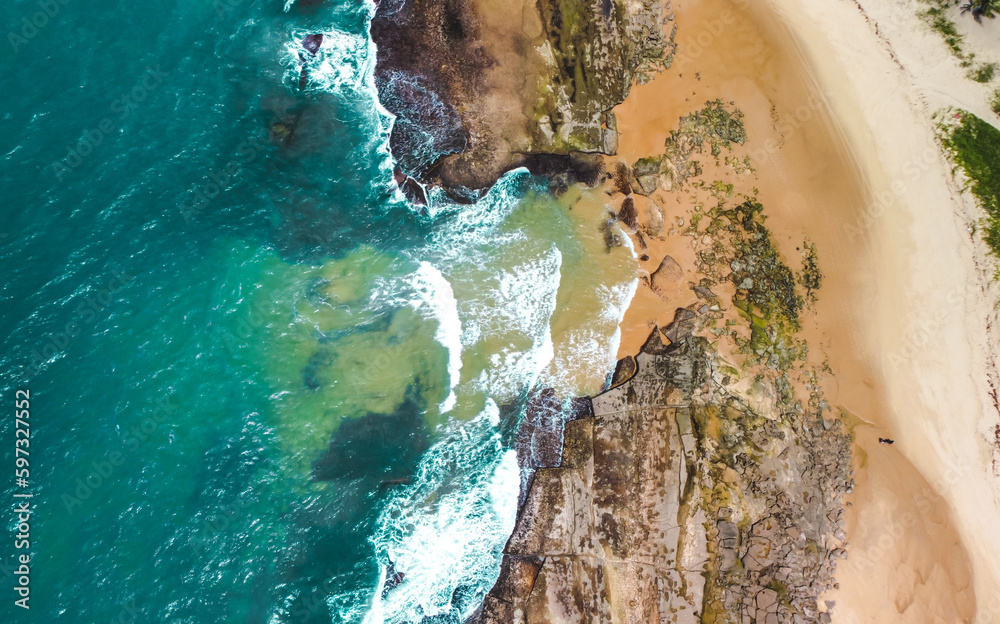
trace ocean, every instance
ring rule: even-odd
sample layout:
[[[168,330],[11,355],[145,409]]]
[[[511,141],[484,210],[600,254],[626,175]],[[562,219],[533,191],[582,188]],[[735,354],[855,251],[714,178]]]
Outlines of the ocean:
[[[5,274],[0,322],[0,395],[11,408],[1,427],[6,461],[13,465],[15,390],[31,391],[30,479],[27,485],[4,479],[4,498],[30,492],[30,614],[13,604],[16,516],[10,503],[2,547],[3,621],[106,623],[461,622],[473,612],[498,576],[501,550],[514,525],[521,479],[513,445],[530,392],[553,387],[564,400],[600,391],[615,361],[619,321],[637,286],[635,257],[630,245],[606,246],[608,215],[601,190],[574,189],[558,198],[525,170],[510,171],[476,204],[459,205],[432,188],[428,207],[412,206],[395,186],[388,137],[395,119],[380,106],[373,80],[374,48],[367,31],[374,8],[369,0],[285,3],[242,0],[182,0],[150,4],[105,0],[15,0],[0,7],[7,30],[3,53],[0,257]],[[317,54],[303,54],[302,38],[325,34]]]

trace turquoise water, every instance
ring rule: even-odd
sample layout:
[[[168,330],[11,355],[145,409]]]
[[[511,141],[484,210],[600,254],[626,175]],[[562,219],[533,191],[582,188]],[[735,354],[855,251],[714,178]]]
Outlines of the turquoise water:
[[[506,175],[479,204],[457,207],[435,192],[427,212],[410,207],[394,185],[387,139],[393,119],[378,106],[373,87],[369,3],[336,1],[302,5],[231,0],[152,3],[54,1],[43,20],[39,3],[18,1],[0,7],[8,32],[3,53],[0,255],[5,273],[0,334],[1,397],[12,404],[17,387],[31,390],[32,591],[30,617],[15,606],[6,573],[1,611],[31,622],[459,622],[475,608],[497,576],[500,551],[513,525],[520,479],[511,440],[529,390],[553,385],[565,397],[598,390],[614,355],[617,321],[635,289],[635,262],[627,246],[605,253],[600,227],[606,215],[599,198],[588,196],[572,209],[546,193],[546,183],[521,171]],[[327,33],[304,90],[299,90],[298,39],[312,32]],[[406,575],[399,586],[384,592],[388,562]],[[2,539],[3,562],[14,562],[13,537]],[[2,440],[13,450],[13,424],[4,419]],[[4,481],[6,501],[21,488]]]

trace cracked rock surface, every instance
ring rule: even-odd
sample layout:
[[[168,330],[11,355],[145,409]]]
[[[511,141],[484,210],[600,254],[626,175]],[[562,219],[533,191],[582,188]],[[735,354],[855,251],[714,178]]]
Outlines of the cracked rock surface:
[[[832,586],[836,561],[844,552],[837,535],[843,526],[843,496],[850,484],[849,438],[838,422],[773,402],[753,407],[715,379],[714,360],[705,340],[687,335],[664,347],[657,331],[634,362],[620,366],[615,387],[593,398],[593,415],[567,422],[561,465],[538,469],[505,552],[501,577],[472,621],[481,623],[658,622],[820,622],[830,616],[817,606],[819,595]]]

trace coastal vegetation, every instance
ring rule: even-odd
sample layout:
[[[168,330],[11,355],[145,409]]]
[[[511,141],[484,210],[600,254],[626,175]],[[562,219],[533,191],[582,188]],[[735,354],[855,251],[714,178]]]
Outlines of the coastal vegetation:
[[[961,10],[963,14],[971,14],[977,22],[981,22],[984,17],[992,19],[1000,12],[1000,0],[972,0],[962,5]]]
[[[974,53],[967,53],[964,48],[965,37],[961,33],[949,13],[956,4],[951,0],[923,0],[930,6],[919,14],[932,29],[939,33],[948,47],[961,63],[962,67],[967,69],[967,77],[977,82],[988,83],[993,79],[997,68],[995,63],[976,64],[976,58]],[[976,0],[961,6],[962,13],[972,13],[976,20],[981,22],[982,17],[994,17],[1000,4],[997,0]]]
[[[919,14],[927,23],[930,27],[941,35],[948,46],[955,55],[963,61],[963,66],[967,66],[965,53],[962,47],[964,36],[959,32],[956,23],[949,18],[947,11],[952,4],[947,0],[927,0],[931,6]]]
[[[947,123],[941,123],[939,127],[942,144],[950,153],[954,161],[964,172],[968,179],[968,187],[986,213],[982,223],[985,240],[994,254],[1000,256],[1000,131],[985,121],[970,113],[964,111],[960,111],[951,116]],[[1000,108],[1000,102],[994,102],[995,108]]]
[[[995,75],[997,67],[997,63],[987,63],[969,71],[969,77],[975,81],[983,84],[991,82]]]

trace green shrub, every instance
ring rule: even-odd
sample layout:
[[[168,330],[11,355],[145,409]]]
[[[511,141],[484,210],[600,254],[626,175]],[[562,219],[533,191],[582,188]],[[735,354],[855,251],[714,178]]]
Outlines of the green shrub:
[[[970,71],[968,75],[974,81],[985,84],[993,80],[997,67],[996,63],[989,63],[980,66],[976,69]]]
[[[994,254],[1000,255],[1000,131],[985,121],[964,110],[961,114],[961,122],[942,140],[951,153],[956,163],[962,167],[969,179],[969,188],[987,214],[984,220],[985,239]]]

